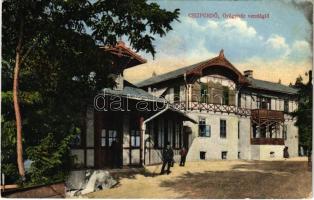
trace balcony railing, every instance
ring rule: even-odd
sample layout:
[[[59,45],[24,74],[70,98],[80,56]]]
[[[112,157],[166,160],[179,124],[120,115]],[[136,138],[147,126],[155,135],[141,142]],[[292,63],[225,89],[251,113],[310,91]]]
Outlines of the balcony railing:
[[[172,103],[172,107],[173,107],[180,110],[195,110],[209,112],[228,113],[228,114],[232,113],[237,114],[243,116],[250,116],[251,114],[250,109],[243,108],[237,107],[233,105],[213,104],[205,103],[193,102],[189,102],[188,104],[185,102],[176,102]]]
[[[284,145],[284,139],[282,138],[251,138],[251,144],[254,145]]]
[[[280,111],[271,110],[261,109],[252,109],[251,111],[251,115],[252,119],[261,120],[267,119],[267,120],[271,119],[272,120],[280,121],[284,121],[284,112]]]

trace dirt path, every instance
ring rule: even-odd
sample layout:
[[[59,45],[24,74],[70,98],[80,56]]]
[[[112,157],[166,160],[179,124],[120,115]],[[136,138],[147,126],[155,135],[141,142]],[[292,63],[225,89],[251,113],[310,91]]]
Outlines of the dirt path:
[[[154,173],[160,172],[160,166],[153,166],[147,167],[145,173],[134,175],[119,179],[119,185],[114,188],[108,190],[104,190],[88,194],[87,197],[92,198],[308,198],[311,191],[311,179],[312,173],[307,170],[307,162],[301,159],[283,161],[215,161],[193,162],[186,163],[186,167],[179,167],[176,163],[170,175],[163,175],[153,176]]]

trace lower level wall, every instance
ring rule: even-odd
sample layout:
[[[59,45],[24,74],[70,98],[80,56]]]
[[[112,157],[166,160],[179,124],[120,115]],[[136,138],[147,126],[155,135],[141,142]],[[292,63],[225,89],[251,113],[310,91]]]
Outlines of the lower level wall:
[[[201,160],[201,154],[205,154],[205,160],[213,160],[222,159],[222,151],[227,153],[226,160],[233,160],[238,159],[238,122],[239,120],[237,116],[230,114],[218,114],[194,112],[190,112],[188,115],[197,121],[201,118],[205,119],[206,123],[210,128],[210,137],[199,137],[199,124],[185,123],[185,125],[191,128],[192,132],[192,139],[191,144],[188,151],[187,157],[187,161],[196,161]],[[220,137],[220,121],[225,119],[226,123],[226,137]]]
[[[298,127],[297,128],[294,124],[295,122],[294,120],[290,120],[290,121],[285,122],[285,124],[287,127],[287,136],[285,140],[285,146],[289,147],[288,148],[289,156],[292,157],[296,157],[300,154],[298,153],[299,148],[299,144]]]
[[[282,159],[283,157],[283,153],[284,145],[251,145],[251,159],[254,160],[269,160]]]

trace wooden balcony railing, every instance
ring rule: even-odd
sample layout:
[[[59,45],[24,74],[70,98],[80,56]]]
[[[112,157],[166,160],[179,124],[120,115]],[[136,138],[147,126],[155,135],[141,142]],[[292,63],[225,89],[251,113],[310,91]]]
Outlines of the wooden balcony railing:
[[[174,102],[176,103],[172,103],[171,106],[177,109],[182,110],[196,110],[209,112],[213,112],[228,113],[228,114],[232,113],[237,114],[243,116],[251,116],[250,109],[249,109],[237,107],[233,105],[212,104],[206,103],[193,102],[189,102],[189,104],[187,104],[184,102]]]
[[[273,120],[284,121],[284,112],[280,111],[271,110],[261,109],[252,109],[251,111],[251,115],[252,119],[259,120],[265,120],[263,119],[271,120],[269,119]]]
[[[251,144],[254,145],[284,145],[284,139],[282,138],[251,138]]]

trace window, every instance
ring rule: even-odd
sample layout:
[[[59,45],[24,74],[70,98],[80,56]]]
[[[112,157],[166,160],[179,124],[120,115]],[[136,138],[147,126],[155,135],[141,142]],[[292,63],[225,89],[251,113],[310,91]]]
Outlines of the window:
[[[283,134],[284,140],[287,140],[287,125],[284,125],[283,128]]]
[[[221,158],[222,160],[226,160],[227,158],[227,151],[222,151],[221,154]]]
[[[176,85],[174,88],[174,102],[180,102],[180,85]]]
[[[206,156],[206,152],[204,151],[200,151],[200,158],[201,160],[205,160]]]
[[[206,125],[206,118],[201,117],[199,120],[199,136],[202,137],[210,137],[211,135],[211,129],[210,125]]]
[[[117,140],[117,131],[115,130],[107,130],[106,132],[106,129],[102,129],[101,134],[101,147],[111,146],[112,142]]]
[[[258,97],[257,100],[257,104],[259,109],[269,109],[270,111],[271,107],[271,102],[270,98],[260,97]]]
[[[200,93],[201,97],[201,103],[207,103],[208,101],[207,102],[208,92],[208,87],[206,83],[201,83],[201,88],[200,92],[201,94]]]
[[[140,131],[138,130],[131,130],[131,146],[134,147],[140,147]]]
[[[102,147],[106,146],[106,130],[104,129],[102,129],[101,134],[101,145]]]
[[[226,138],[226,120],[220,120],[220,138]]]
[[[289,101],[288,100],[284,100],[284,112],[289,112]]]
[[[111,145],[114,140],[115,142],[117,138],[117,131],[115,130],[109,130],[108,133],[109,133],[108,140],[108,146],[112,146]]]
[[[241,158],[240,153],[239,151],[238,153],[238,159],[240,159]]]
[[[223,96],[222,101],[223,99],[222,104],[225,105],[229,105],[229,88],[225,86],[223,88]]]

